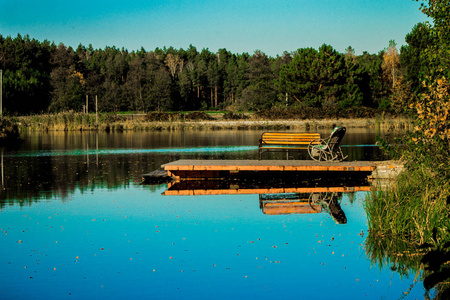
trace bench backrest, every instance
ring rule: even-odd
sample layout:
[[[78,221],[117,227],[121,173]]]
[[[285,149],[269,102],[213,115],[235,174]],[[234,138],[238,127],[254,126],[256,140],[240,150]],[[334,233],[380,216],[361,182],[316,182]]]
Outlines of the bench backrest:
[[[304,145],[310,144],[314,139],[320,139],[320,133],[294,133],[268,132],[264,132],[261,137],[261,142],[264,144],[274,144],[297,145],[299,144]]]

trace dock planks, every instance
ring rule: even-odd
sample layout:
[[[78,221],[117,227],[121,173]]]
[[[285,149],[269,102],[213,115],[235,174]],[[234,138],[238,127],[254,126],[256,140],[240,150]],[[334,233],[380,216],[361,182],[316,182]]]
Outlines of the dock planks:
[[[325,172],[347,172],[351,171],[358,172],[373,172],[376,168],[376,163],[368,161],[342,162],[321,162],[306,160],[180,160],[165,164],[162,167],[167,171],[178,177],[177,173],[192,172],[245,172],[252,171],[275,172],[295,171],[296,172],[302,171]]]

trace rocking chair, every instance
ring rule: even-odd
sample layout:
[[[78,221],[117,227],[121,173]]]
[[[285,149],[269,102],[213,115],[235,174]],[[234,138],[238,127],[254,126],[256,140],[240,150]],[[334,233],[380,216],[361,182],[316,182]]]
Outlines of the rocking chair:
[[[311,142],[308,146],[308,152],[310,156],[313,160],[320,161],[342,161],[348,157],[344,156],[340,147],[340,144],[344,136],[346,131],[346,127],[335,127],[329,137],[325,139],[316,139]]]

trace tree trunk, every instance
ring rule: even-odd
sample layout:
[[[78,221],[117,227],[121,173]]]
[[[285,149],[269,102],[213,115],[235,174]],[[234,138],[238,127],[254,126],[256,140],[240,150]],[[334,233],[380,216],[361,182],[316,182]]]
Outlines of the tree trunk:
[[[217,109],[218,103],[218,88],[216,83],[215,88],[215,106]]]
[[[394,91],[395,88],[395,67],[392,68],[392,74],[393,80],[392,87]]]
[[[211,103],[211,107],[214,107],[214,98],[213,89],[211,86],[211,98],[210,99]]]

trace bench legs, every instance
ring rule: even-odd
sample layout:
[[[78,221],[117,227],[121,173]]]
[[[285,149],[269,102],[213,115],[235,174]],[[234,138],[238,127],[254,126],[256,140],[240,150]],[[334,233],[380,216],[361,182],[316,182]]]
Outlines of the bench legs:
[[[303,150],[287,149],[278,150],[274,150],[259,148],[258,151],[258,160],[261,160],[262,158],[262,154],[265,152],[271,152],[269,151],[276,152],[286,152],[286,160],[289,160],[289,151],[301,151]]]

